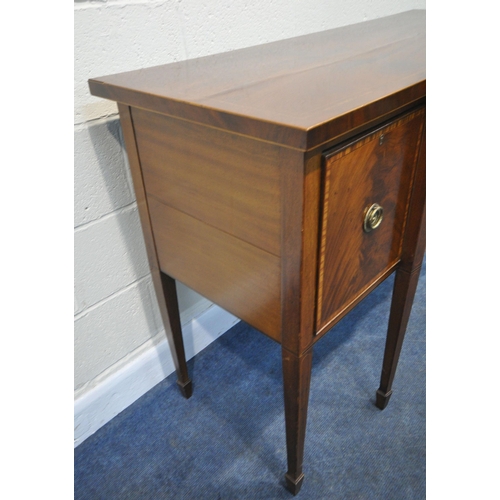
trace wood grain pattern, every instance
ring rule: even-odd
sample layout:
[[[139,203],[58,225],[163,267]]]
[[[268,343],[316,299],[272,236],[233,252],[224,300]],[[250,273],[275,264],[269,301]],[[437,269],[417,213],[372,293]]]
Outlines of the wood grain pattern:
[[[426,236],[426,137],[425,114],[424,117],[424,129],[422,133],[422,140],[420,144],[416,174],[412,186],[412,191],[408,214],[408,224],[406,225],[401,258],[401,268],[409,272],[414,272],[416,268],[422,265],[425,250]]]
[[[320,331],[347,307],[374,282],[379,281],[399,260],[408,198],[423,121],[423,111],[418,111],[396,121],[326,157],[325,174],[325,190],[323,206],[319,278],[317,324],[316,330]],[[384,218],[380,227],[367,234],[362,229],[365,209],[375,202],[384,207]]]
[[[159,272],[159,267],[151,222],[149,217],[149,213],[140,162],[136,145],[135,134],[130,107],[119,103],[120,122],[122,129],[126,149],[137,203],[140,220],[150,268]],[[165,310],[165,320],[167,315]]]
[[[408,223],[405,230],[401,260],[396,273],[384,355],[380,384],[376,394],[376,406],[382,410],[386,407],[392,394],[392,385],[395,375],[417,286],[425,250],[426,230],[426,144],[425,127],[421,143],[415,177],[413,184],[408,216]]]
[[[131,105],[205,124],[300,149],[310,149],[334,137],[425,96],[425,11],[411,11],[358,24],[216,55],[104,77],[91,79],[89,83],[92,94]]]
[[[280,170],[279,155],[282,148],[234,134],[138,109],[132,110],[146,191],[164,203],[275,255],[280,255]]]
[[[125,145],[128,156],[144,239],[155,292],[160,312],[177,374],[177,383],[183,395],[188,399],[192,393],[192,385],[188,372],[185,354],[175,283],[167,276],[161,273],[153,230],[150,219],[148,203],[143,181],[139,157],[137,152],[135,136],[130,108],[119,103],[120,120],[123,132]]]
[[[282,280],[281,284],[282,292],[282,322],[281,329],[282,345],[292,352],[299,354],[301,338],[300,324],[301,312],[300,308],[301,300],[301,263],[303,219],[304,173],[304,162],[303,153],[289,149],[283,148],[281,166],[281,191],[287,195],[282,197],[281,218],[282,227],[281,240],[282,249],[281,256]]]
[[[160,272],[163,295],[168,313],[171,332],[171,334],[167,333],[167,339],[169,342],[170,349],[173,354],[174,361],[177,373],[179,374],[177,383],[183,395],[188,399],[191,397],[193,390],[193,385],[188,375],[182,331],[176,284],[175,280],[171,277],[162,272]],[[157,298],[161,300],[162,294],[156,290]]]
[[[307,349],[313,340],[315,331],[315,318],[318,282],[318,248],[320,225],[320,216],[322,199],[321,194],[321,171],[322,155],[318,154],[306,161],[304,183],[303,234],[301,272],[301,339],[300,344],[301,352]]]
[[[308,406],[312,364],[312,347],[300,356],[290,353],[286,348],[282,348],[282,360],[284,387],[284,397],[286,422],[287,462],[288,469],[285,477],[287,488],[295,495],[299,492],[304,479],[303,468],[303,460]]]
[[[148,200],[161,270],[248,323],[278,342],[281,340],[280,289],[280,258],[255,247],[164,204],[150,196]]]
[[[282,344],[282,353],[288,469],[285,479],[290,492],[297,494],[305,477],[302,471],[313,343],[397,268],[380,388],[377,392],[377,405],[383,409],[388,401],[425,247],[425,11],[411,11],[381,19],[222,54],[89,80],[91,93],[118,102],[153,278],[163,320],[167,322],[167,302],[173,331],[167,331],[182,388],[190,395],[191,386],[185,365],[174,278],[182,282]],[[364,212],[374,202],[384,207],[383,225],[369,233],[363,232]]]

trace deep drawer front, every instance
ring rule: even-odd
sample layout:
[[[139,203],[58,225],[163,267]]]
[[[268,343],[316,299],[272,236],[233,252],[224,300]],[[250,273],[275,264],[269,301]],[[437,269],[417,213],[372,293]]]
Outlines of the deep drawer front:
[[[397,263],[400,257],[402,238],[412,179],[424,118],[424,110],[419,110],[394,121],[354,142],[325,154],[324,162],[323,194],[316,322],[316,332],[320,333],[329,327],[363,297],[368,291],[385,277]],[[370,217],[369,210],[373,206]]]

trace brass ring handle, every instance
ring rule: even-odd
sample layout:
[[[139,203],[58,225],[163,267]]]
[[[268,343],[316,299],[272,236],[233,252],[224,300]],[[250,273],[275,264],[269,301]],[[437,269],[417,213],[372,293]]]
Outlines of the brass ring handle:
[[[369,232],[379,227],[383,219],[383,208],[375,202],[367,209],[365,214],[363,228],[364,232]]]

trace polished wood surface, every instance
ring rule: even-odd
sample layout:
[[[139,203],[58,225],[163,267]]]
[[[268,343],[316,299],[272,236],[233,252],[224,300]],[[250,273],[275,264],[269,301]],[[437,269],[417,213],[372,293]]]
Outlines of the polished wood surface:
[[[129,106],[119,104],[120,119],[132,177],[147,254],[157,301],[171,351],[177,375],[177,383],[183,395],[188,399],[192,394],[192,383],[189,377],[188,373],[181,327],[180,316],[176,291],[175,282],[161,272],[153,229],[151,225],[148,203],[143,181],[139,157],[137,153],[135,134]]]
[[[312,343],[316,331],[315,324],[315,316],[317,297],[318,249],[322,195],[322,154],[317,155],[305,161],[304,180],[304,194],[303,211],[300,279],[301,283],[300,321],[299,352],[304,352]]]
[[[289,490],[294,494],[298,493],[302,485],[304,477],[303,470],[303,464],[304,446],[306,429],[307,413],[311,376],[312,360],[312,349],[308,350],[299,357],[283,348],[282,355],[284,386],[284,400],[286,417],[287,455],[288,468],[285,478]]]
[[[171,334],[167,336],[170,346],[171,351],[177,353],[176,359],[174,360],[177,373],[179,374],[177,383],[181,391],[186,398],[190,398],[192,394],[193,390],[192,382],[189,377],[187,368],[184,345],[183,341],[179,307],[175,280],[171,277],[162,272],[161,277],[162,287],[169,319]],[[157,294],[160,298],[162,294]]]
[[[425,11],[410,11],[385,18],[221,54],[94,79],[89,82],[93,94],[137,107],[174,116],[301,149],[310,149],[345,131],[382,116],[395,109],[425,96]]]
[[[146,191],[163,202],[196,218],[273,254],[279,256],[280,252],[280,180],[279,147],[271,144],[259,143],[256,148],[255,140],[202,126],[197,124],[134,108],[132,112]]]
[[[426,172],[425,168],[426,158],[426,142],[424,133],[420,146],[416,173],[409,207],[408,222],[403,243],[401,262],[396,274],[387,335],[380,384],[379,388],[376,393],[376,406],[383,410],[387,405],[392,394],[392,386],[405,334],[411,311],[411,307],[416,290],[425,250],[426,228]]]
[[[407,205],[423,124],[423,109],[409,114],[348,145],[326,155],[320,251],[317,316],[317,332],[326,328],[360,295],[399,261]],[[375,202],[383,208],[383,218],[379,227],[369,232],[363,231],[363,222],[366,210]]]
[[[166,205],[150,197],[149,206],[153,230],[155,231],[159,263],[163,272],[179,280],[279,342],[281,330],[280,326],[280,262],[279,258]]]
[[[90,80],[92,94],[117,100],[156,292],[176,366],[179,384],[185,396],[192,394],[180,329],[175,280],[180,281],[281,343],[288,469],[285,478],[288,489],[297,495],[304,479],[303,464],[313,346],[340,319],[394,271],[396,277],[380,386],[376,394],[377,407],[385,408],[390,396],[425,247],[425,11],[411,11],[378,20],[232,52]],[[364,213],[373,202],[385,208],[381,226],[368,233],[363,231]]]

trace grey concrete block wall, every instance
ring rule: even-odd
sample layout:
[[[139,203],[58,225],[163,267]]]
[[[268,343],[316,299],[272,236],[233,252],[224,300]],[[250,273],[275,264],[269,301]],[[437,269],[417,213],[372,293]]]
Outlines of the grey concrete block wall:
[[[74,167],[75,171],[74,195],[75,203],[74,213],[75,221],[75,228],[100,218],[114,211],[129,205],[135,201],[132,184],[126,168],[120,127],[118,118],[113,119],[95,120],[75,127],[75,147],[74,151],[75,159]]]
[[[154,299],[129,171],[118,121],[116,104],[90,96],[87,84],[88,78],[212,54],[350,24],[416,8],[425,8],[425,0],[325,0],[295,1],[201,0],[168,1],[156,0],[106,0],[100,1],[79,1],[75,3],[75,246],[75,390],[77,396],[90,389],[157,340],[163,335],[157,307]],[[209,306],[208,301],[181,285],[180,298],[184,321],[189,319],[189,311],[198,311]]]
[[[115,293],[106,300],[102,301],[96,306],[88,308],[82,313],[77,315],[75,321],[75,388],[79,393],[102,374],[152,339],[162,329],[160,316],[147,306],[155,301],[152,281],[149,277],[137,281]]]
[[[75,230],[75,287],[78,292],[78,301],[82,308],[92,306],[149,274],[146,251],[143,239],[137,207],[135,203],[133,205],[120,210],[91,223],[81,226]]]

